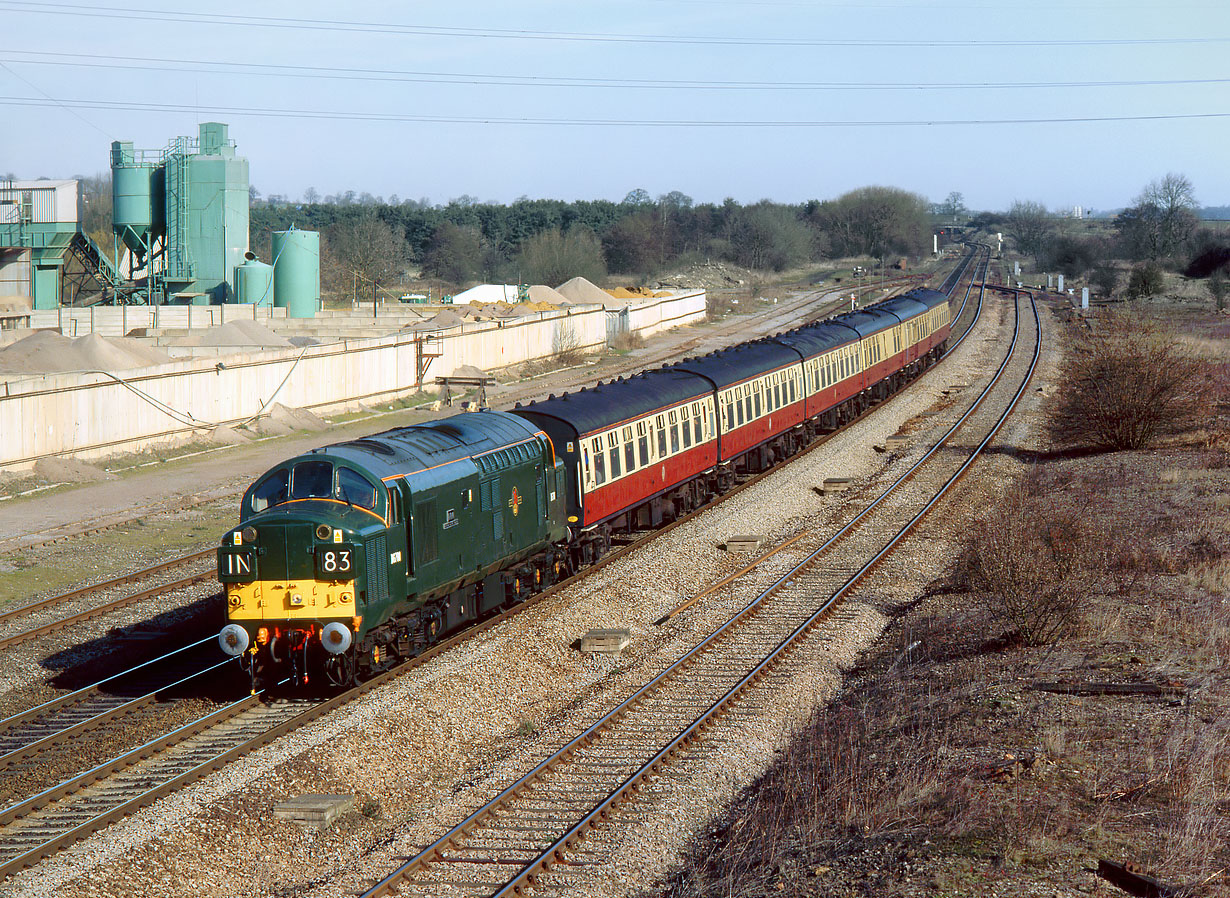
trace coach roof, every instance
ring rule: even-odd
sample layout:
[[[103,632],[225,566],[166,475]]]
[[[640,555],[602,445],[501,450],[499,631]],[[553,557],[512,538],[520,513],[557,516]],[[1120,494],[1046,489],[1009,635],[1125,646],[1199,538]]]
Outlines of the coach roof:
[[[606,430],[628,420],[642,417],[663,408],[698,399],[711,393],[711,386],[699,376],[673,367],[662,367],[561,395],[519,406],[513,413],[532,419],[537,414],[561,420],[571,426],[579,436]]]

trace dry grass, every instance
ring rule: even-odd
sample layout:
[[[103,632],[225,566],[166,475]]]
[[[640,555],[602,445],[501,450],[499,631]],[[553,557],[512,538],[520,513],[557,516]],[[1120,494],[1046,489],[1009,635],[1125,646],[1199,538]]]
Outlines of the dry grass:
[[[612,341],[611,348],[618,352],[626,352],[645,347],[645,340],[639,331],[629,331],[620,334]]]
[[[1230,894],[1230,703],[1224,669],[1230,654],[1230,515],[1223,501],[1230,474],[1200,450],[1060,458],[1047,462],[1009,492],[1017,498],[994,502],[999,527],[1033,527],[1042,529],[1057,518],[1075,527],[1061,542],[1097,561],[1093,572],[1079,575],[1098,581],[1078,602],[1082,625],[1042,648],[1005,638],[1005,622],[987,590],[954,583],[925,598],[894,625],[873,654],[864,660],[835,704],[818,712],[760,783],[749,790],[666,889],[674,896],[796,894],[877,896],[1066,894],[1099,890],[1090,868],[1098,858],[1138,862],[1166,882],[1190,885],[1194,895]],[[1051,681],[1182,684],[1188,691],[1179,699],[1163,696],[1065,695],[1033,689],[1031,683]]]

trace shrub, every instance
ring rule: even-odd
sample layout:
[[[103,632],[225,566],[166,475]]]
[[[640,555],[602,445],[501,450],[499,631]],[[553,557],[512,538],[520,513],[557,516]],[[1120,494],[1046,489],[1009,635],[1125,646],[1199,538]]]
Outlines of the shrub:
[[[1099,319],[1095,329],[1079,337],[1061,368],[1062,394],[1047,426],[1056,444],[1115,450],[1146,448],[1161,435],[1186,431],[1198,425],[1207,408],[1207,390],[1202,363],[1182,348],[1177,336],[1160,324],[1116,313]]]
[[[1050,489],[1040,489],[1036,477],[1010,490],[996,508],[996,515],[973,529],[957,567],[957,580],[985,595],[990,612],[1007,625],[1015,638],[1026,645],[1048,645],[1077,630],[1090,594],[1103,588],[1107,567],[1107,543],[1095,529],[1083,508],[1056,507]]]
[[[1132,298],[1143,298],[1160,294],[1164,288],[1164,279],[1162,269],[1158,266],[1151,263],[1134,267],[1131,271],[1127,291],[1128,296]]]

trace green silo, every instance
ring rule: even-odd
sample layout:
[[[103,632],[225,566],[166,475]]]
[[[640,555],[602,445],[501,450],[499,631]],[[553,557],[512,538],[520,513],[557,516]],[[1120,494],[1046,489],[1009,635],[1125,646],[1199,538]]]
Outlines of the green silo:
[[[287,308],[288,318],[313,318],[320,301],[319,270],[320,254],[318,232],[298,230],[292,226],[291,230],[272,233],[274,306]]]
[[[234,284],[237,302],[262,306],[272,306],[274,297],[273,278],[273,267],[256,259],[255,255],[249,252],[245,254],[245,262],[235,268]]]
[[[161,209],[155,210],[154,181],[158,166],[151,162],[138,161],[131,141],[114,141],[112,145],[113,215],[113,228],[117,237],[142,261],[148,253],[155,238],[155,222],[163,218]]]

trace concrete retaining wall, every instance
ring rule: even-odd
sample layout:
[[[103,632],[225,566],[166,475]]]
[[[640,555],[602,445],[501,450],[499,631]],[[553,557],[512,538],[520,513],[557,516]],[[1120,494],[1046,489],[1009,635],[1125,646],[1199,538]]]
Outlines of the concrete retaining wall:
[[[420,365],[426,364],[425,386],[467,364],[489,371],[555,355],[564,349],[589,352],[605,349],[607,338],[606,312],[595,304],[513,318],[464,324],[417,341],[412,334],[338,341],[315,346],[185,360],[113,375],[99,372],[10,377],[0,388],[0,469],[23,470],[42,457],[68,455],[89,459],[187,441],[219,424],[238,425],[267,412],[273,403],[324,411],[362,402],[388,401],[414,392]],[[703,317],[704,294],[693,294],[655,302],[645,311],[643,326],[650,332]],[[157,311],[159,328],[177,326],[170,313],[199,316],[223,307],[165,307]],[[135,327],[153,327],[153,308],[130,309],[120,334]],[[202,317],[193,317],[192,326],[206,326]],[[150,316],[149,323],[133,323],[143,315]]]

